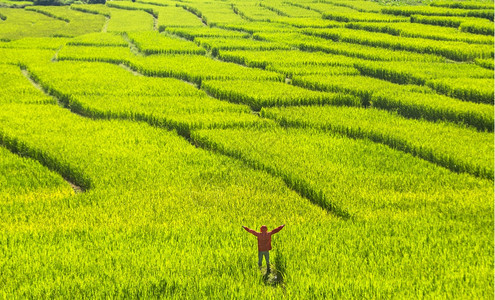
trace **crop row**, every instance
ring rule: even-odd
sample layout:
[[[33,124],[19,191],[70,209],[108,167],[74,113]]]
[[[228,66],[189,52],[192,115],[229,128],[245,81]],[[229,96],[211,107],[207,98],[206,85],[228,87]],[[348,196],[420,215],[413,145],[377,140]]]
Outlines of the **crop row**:
[[[250,129],[201,130],[193,133],[192,137],[198,144],[240,159],[258,169],[262,169],[284,178],[287,183],[302,194],[338,215],[343,217],[349,215],[357,219],[379,217],[384,217],[401,206],[403,214],[408,210],[415,210],[425,206],[431,209],[435,206],[433,198],[446,196],[446,190],[467,184],[465,180],[457,181],[453,178],[471,177],[466,174],[458,175],[430,163],[417,159],[412,156],[368,140],[356,140],[345,138],[338,134],[331,134],[309,129],[286,129],[270,128],[265,130]],[[477,186],[489,189],[488,180],[482,184]],[[447,197],[456,197],[454,192]],[[442,196],[435,191],[441,191]]]
[[[65,98],[68,106],[74,111],[88,117],[102,119],[116,119],[142,121],[154,126],[175,130],[183,136],[188,136],[191,130],[203,128],[258,127],[265,127],[273,125],[252,114],[247,106],[235,105],[209,97],[158,96],[132,96],[94,95],[79,95]]]
[[[217,2],[204,2],[182,3],[177,4],[194,13],[210,26],[215,26],[225,24],[244,23],[245,21],[240,15],[236,14],[229,3],[221,2],[215,1]]]
[[[321,14],[318,12],[303,7],[303,8],[292,5],[289,2],[275,1],[270,3],[260,3],[260,7],[261,6],[274,12],[281,16],[295,18],[314,18],[316,19],[321,18]]]
[[[305,51],[320,51],[333,54],[341,54],[364,59],[379,60],[406,61],[404,60],[417,61],[442,61],[446,59],[437,55],[436,55],[389,49],[357,44],[356,43],[338,42],[333,43],[327,39],[320,37],[309,35],[305,35],[294,33],[258,33],[253,36],[258,39],[284,44]]]
[[[195,27],[203,25],[200,19],[196,16],[190,12],[181,7],[176,7],[170,6],[168,7],[160,7],[155,9],[158,13],[158,30],[161,31],[166,30],[164,29],[171,26],[184,27]]]
[[[248,19],[251,21],[269,21],[280,16],[277,13],[264,7],[251,2],[242,2],[240,3],[236,3],[232,5],[233,10],[239,14],[244,18]]]
[[[101,32],[94,32],[96,33],[91,33],[79,36],[74,38],[67,42],[67,45],[80,46],[107,46],[126,47],[129,45],[124,39],[122,35],[120,34]]]
[[[29,72],[35,77],[36,81],[40,81],[47,91],[55,90],[65,95],[107,95],[118,96],[122,95],[135,96],[195,96],[199,97],[206,96],[205,94],[189,84],[173,78],[150,78],[142,76],[136,76],[123,68],[113,64],[64,61],[60,62],[28,65]]]
[[[401,37],[400,39],[392,35],[387,34],[340,28],[336,29],[333,28],[329,29],[304,29],[303,33],[322,37],[338,41],[361,44],[378,47],[387,48],[395,50],[404,50],[422,53],[441,55],[449,59],[461,61],[472,60],[476,58],[488,58],[493,56],[493,48],[489,45],[475,45],[462,42],[446,41],[437,41],[428,39],[418,38]]]
[[[66,8],[68,7],[62,7],[62,9],[59,8],[61,7],[55,8],[55,12],[54,14],[54,9],[48,9],[41,7],[28,7],[24,9],[26,10],[24,11],[31,11],[39,13],[47,16],[51,18],[57,19],[68,23],[70,22],[70,19],[66,16],[65,16],[67,12],[71,12]]]
[[[83,13],[72,11],[73,15],[77,13],[77,17],[72,18],[71,22],[67,22],[52,18],[36,12],[19,9],[0,8],[0,13],[7,17],[5,21],[2,21],[0,28],[0,40],[13,40],[25,37],[50,37],[55,36],[72,37],[92,32],[100,31],[104,22],[104,17],[97,15]],[[26,25],[36,23],[36,26]],[[69,10],[66,6],[64,9]]]
[[[473,34],[462,32],[454,28],[442,27],[418,23],[394,23],[390,24],[376,23],[351,23],[346,25],[347,28],[365,30],[373,32],[381,32],[404,37],[416,37],[436,40],[455,41],[461,41],[469,43],[489,44],[493,44],[494,42],[493,36],[486,36]]]
[[[422,63],[410,62],[406,63],[382,62],[380,64],[372,62],[365,62],[354,65],[362,74],[401,84],[411,84],[428,85],[440,93],[455,97],[464,100],[479,103],[486,103],[493,104],[493,97],[494,91],[493,87],[490,83],[493,79],[493,70],[488,70],[473,64],[432,63]]]
[[[305,52],[293,50],[253,51],[248,51],[238,50],[236,51],[220,51],[219,56],[218,57],[223,60],[245,65],[250,67],[265,68],[270,65],[297,65],[302,67],[307,65],[320,66],[352,66],[356,60],[347,56],[337,55],[328,55],[322,52]]]
[[[407,16],[415,15],[440,16],[448,16],[471,17],[484,18],[492,21],[494,20],[493,13],[493,9],[472,10],[464,9],[453,9],[440,7],[428,6],[402,6],[398,7],[393,7],[383,8],[381,12],[388,14]]]
[[[224,29],[215,27],[212,28],[208,27],[189,27],[181,28],[173,27],[169,27],[164,30],[170,33],[193,41],[197,37],[208,37],[241,38],[245,38],[249,37],[249,34],[237,31],[229,30]]]
[[[155,6],[140,3],[124,1],[120,1],[118,2],[112,2],[106,3],[106,6],[111,8],[115,8],[123,10],[138,10],[146,12],[150,14],[155,18],[159,17],[158,16],[158,13]]]
[[[487,2],[465,1],[460,2],[458,1],[445,1],[441,0],[443,1],[436,1],[429,4],[432,6],[444,7],[455,8],[476,9],[493,9],[495,4]]]
[[[487,69],[492,70],[494,69],[494,60],[492,59],[476,59],[475,62],[478,65],[482,67]]]
[[[429,92],[427,88],[409,85],[409,86],[400,85],[364,76],[335,76],[309,75],[307,76],[295,76],[292,80],[292,84],[308,88],[331,92],[350,93],[361,98],[364,105],[370,105],[373,107],[395,111],[399,114],[410,118],[425,119],[433,121],[441,120],[470,125],[482,131],[492,131],[494,122],[493,105],[466,102]]]
[[[117,8],[129,10],[140,10],[150,14],[157,19],[157,26],[159,31],[163,31],[167,27],[171,26],[186,27],[192,26],[192,27],[204,25],[198,17],[183,7],[179,7],[174,5],[167,6],[169,5],[161,3],[158,5],[139,2],[140,3],[132,2],[122,1],[118,2],[107,3],[107,6]]]
[[[31,103],[46,104],[50,103],[54,105],[55,101],[53,98],[47,96],[40,91],[36,89],[22,73],[20,67],[15,65],[0,64],[0,95],[1,93],[0,102],[1,104],[10,103]]]
[[[175,53],[190,54],[205,54],[206,51],[190,41],[186,41],[178,38],[169,36],[153,31],[146,31],[144,32],[133,32],[127,33],[130,39],[139,49],[141,51],[146,54],[162,54],[166,53],[171,54]]]
[[[322,66],[347,66],[356,68],[364,75],[370,76],[400,84],[408,84],[427,85],[442,94],[468,101],[480,103],[493,103],[493,87],[490,83],[494,71],[485,69],[473,64],[458,64],[446,63],[436,56],[423,57],[424,61],[430,59],[431,62],[376,62],[365,60],[353,59],[345,56],[331,55],[326,55],[320,52],[311,53],[296,51],[265,51],[261,52],[241,51],[221,51],[218,57],[223,60],[230,61],[249,66],[278,71],[271,65],[282,66],[298,66],[302,71],[298,74],[304,74],[305,67],[309,65]],[[386,51],[380,56],[381,52],[365,46],[352,47],[345,43],[321,43],[324,48],[329,52],[366,57],[374,55],[374,61],[381,57],[386,60],[388,55]],[[415,56],[408,56],[406,52],[404,58],[411,58]],[[398,58],[398,54],[390,54],[394,57]],[[308,47],[313,47],[310,43]]]
[[[137,31],[142,31],[153,30],[154,25],[154,21],[153,16],[146,12],[139,10],[124,10],[122,9],[110,8],[111,17],[108,23],[107,30],[109,32],[120,32],[118,33]]]
[[[321,40],[301,41],[294,40],[293,45],[304,51],[320,51],[331,54],[343,55],[356,58],[375,61],[415,61],[438,62],[447,60],[441,56],[429,54],[423,54],[407,51],[395,50],[383,48],[378,48],[371,46],[342,42],[334,42],[322,38]]]
[[[32,67],[30,71],[33,77],[51,94],[57,97],[68,107],[73,111],[88,116],[98,118],[113,118],[139,120],[158,126],[176,129],[181,133],[187,134],[191,128],[202,128],[240,126],[265,126],[265,122],[251,114],[247,106],[237,105],[211,98],[193,86],[176,79],[166,78],[149,78],[134,75],[120,67],[103,63],[59,62]],[[69,70],[77,72],[78,76],[63,76]]]
[[[232,63],[223,62],[199,55],[153,55],[145,57],[134,56],[127,48],[113,47],[64,47],[60,52],[58,58],[62,60],[98,61],[116,63],[123,63],[135,70],[149,76],[173,77],[197,83],[199,84],[202,80],[217,79],[234,79],[269,80],[282,81],[285,77],[281,74],[273,72],[258,70],[249,68]]]
[[[262,41],[244,38],[235,38],[213,37],[200,37],[193,40],[203,47],[211,51],[213,55],[218,55],[219,50],[252,50],[250,51],[259,50],[276,50],[283,49],[288,50],[289,46],[282,44],[274,42]]]
[[[54,51],[48,49],[24,48],[0,48],[0,64],[9,64],[24,65],[30,63],[37,63],[42,61],[47,62],[51,60],[54,56]]]
[[[112,9],[106,5],[100,4],[86,5],[84,4],[75,3],[70,5],[71,9],[83,12],[102,15],[109,18],[111,17],[111,13]]]
[[[360,75],[360,71],[352,66],[348,66],[344,65],[343,66],[323,65],[315,65],[293,64],[286,64],[282,63],[280,64],[271,64],[266,66],[266,70],[272,71],[284,74],[287,78],[292,78],[297,75],[314,75],[318,74],[331,76],[340,75]]]
[[[45,49],[56,50],[70,41],[72,41],[72,39],[61,37],[49,37],[51,38],[43,37],[27,37],[21,39],[6,41],[0,41],[0,48],[8,48],[14,52],[18,50],[31,49],[34,51],[41,49]]]
[[[284,126],[294,126],[304,128],[316,128],[338,132],[354,138],[368,138],[374,141],[388,145],[395,149],[403,151],[433,162],[457,172],[466,172],[484,178],[493,179],[493,134],[486,132],[478,132],[447,123],[434,123],[421,120],[407,119],[395,114],[371,108],[336,107],[330,106],[317,107],[311,106],[274,108],[262,108],[261,116],[274,119]]]
[[[297,28],[304,28],[308,27],[315,28],[328,28],[341,27],[342,23],[332,20],[316,18],[298,17],[299,18],[291,17],[279,17],[272,20],[270,22],[279,23],[287,26],[291,26]]]
[[[475,34],[480,34],[492,36],[494,32],[493,23],[487,20],[471,18],[454,17],[436,16],[430,16],[414,15],[410,17],[412,23],[419,23],[442,26],[458,28],[461,32],[467,32]]]
[[[219,25],[219,28],[226,29],[231,31],[233,30],[235,31],[246,32],[250,34],[253,34],[257,32],[276,32],[281,33],[286,32],[290,32],[296,29],[295,27],[284,24],[265,21],[261,21],[257,22],[250,22],[239,24],[227,24]]]
[[[323,14],[323,18],[324,18],[341,22],[384,22],[388,23],[393,22],[406,22],[409,20],[404,17],[399,17],[391,15],[369,12],[351,12],[353,13],[345,12],[328,12]]]
[[[328,13],[334,12],[345,13],[351,15],[357,12],[372,12],[379,13],[384,6],[378,2],[360,1],[358,0],[350,2],[351,1],[322,1],[324,0],[316,2],[307,2],[300,5],[319,12],[323,14]],[[291,2],[294,6],[299,3]]]
[[[20,203],[28,203],[36,201],[52,201],[67,197],[73,194],[71,187],[60,175],[44,167],[38,162],[34,160],[16,155],[10,152],[3,147],[0,147],[0,180],[2,187],[0,194],[3,204],[15,202]],[[2,140],[0,136],[0,145]]]
[[[276,106],[304,105],[315,104],[319,105],[323,104],[344,105],[360,105],[360,101],[355,97],[347,95],[312,91],[302,88],[279,82],[248,81],[244,80],[229,81],[228,79],[221,81],[203,81],[200,87],[216,98],[223,99],[236,103],[241,103],[249,105],[254,110],[259,110],[263,107]]]

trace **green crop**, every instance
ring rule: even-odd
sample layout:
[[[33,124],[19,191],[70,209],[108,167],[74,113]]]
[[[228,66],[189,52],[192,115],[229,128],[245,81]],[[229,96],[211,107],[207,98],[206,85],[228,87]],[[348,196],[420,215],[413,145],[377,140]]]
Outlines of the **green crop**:
[[[414,15],[441,16],[457,16],[476,17],[485,18],[493,21],[493,13],[490,13],[490,10],[471,10],[459,8],[453,9],[441,7],[427,6],[403,6],[399,7],[395,7],[383,8],[381,12],[388,14],[408,16]]]
[[[418,210],[423,210],[426,206],[433,210],[439,203],[431,202],[436,196],[441,203],[446,197],[455,202],[464,203],[464,198],[459,196],[456,191],[472,192],[471,197],[478,198],[476,189],[486,190],[491,188],[487,181],[471,179],[456,180],[470,175],[454,175],[444,169],[381,145],[375,144],[367,140],[346,139],[337,134],[331,134],[308,130],[294,129],[283,130],[274,128],[269,130],[245,129],[203,130],[192,133],[193,139],[199,143],[233,157],[237,157],[249,164],[285,178],[287,184],[319,205],[328,209],[336,215],[344,218],[371,219],[389,217],[392,209],[399,207],[413,214]],[[425,198],[427,192],[432,198]],[[492,201],[487,197],[483,201]],[[407,212],[402,217],[407,219]],[[442,192],[436,193],[439,188]]]
[[[441,79],[433,79],[428,81],[427,85],[439,92],[450,96],[468,101],[492,104],[494,103],[494,95],[493,78],[443,78]]]
[[[272,108],[264,108],[261,114],[265,117],[274,119],[282,125],[316,128],[338,132],[354,138],[365,138],[385,144],[402,151],[407,152],[438,164],[454,171],[471,173],[477,176],[493,179],[493,134],[486,132],[478,132],[447,123],[433,123],[420,120],[406,119],[396,114],[371,108],[336,107],[328,106],[320,107],[304,106],[302,107]]]
[[[251,39],[243,38],[234,38],[212,37],[198,37],[193,40],[206,49],[211,50],[213,54],[218,54],[220,50],[282,50],[288,50],[291,48],[289,46],[279,43],[275,42],[261,41]]]
[[[70,39],[61,37],[57,38],[51,37],[52,38],[40,37],[28,37],[20,39],[2,42],[0,42],[0,48],[10,48],[14,52],[20,49],[45,49],[56,50],[67,43]],[[23,54],[18,56],[24,56]]]
[[[74,3],[76,4],[71,4],[71,9],[89,13],[102,15],[106,17],[111,17],[111,13],[112,9],[109,7],[105,5],[99,4],[88,5],[80,4]]]
[[[410,62],[406,63],[398,64],[394,62],[382,62],[378,63],[370,62],[356,64],[355,67],[360,70],[362,74],[382,79],[401,84],[413,84],[428,85],[440,93],[455,97],[463,100],[480,103],[493,103],[493,86],[490,84],[493,79],[493,70],[488,70],[473,64],[433,63]]]
[[[216,26],[224,24],[243,23],[247,22],[241,16],[235,13],[230,3],[216,1],[214,2],[194,2],[190,3],[184,2],[177,5],[180,6],[192,12],[202,19],[204,23],[210,26]]]
[[[267,70],[283,73],[286,77],[291,78],[297,75],[316,75],[318,74],[331,76],[342,75],[360,75],[360,72],[355,68],[351,66],[336,66],[328,65],[330,66],[320,65],[314,65],[294,64],[290,65],[282,64],[274,64],[266,67]]]
[[[268,22],[264,22],[260,21],[261,22],[254,22],[239,24],[225,24],[220,26],[220,28],[239,31],[246,32],[252,34],[258,32],[279,32],[277,33],[286,32],[292,32],[296,28],[286,24]]]
[[[223,62],[202,56],[186,55],[176,55],[172,56],[151,56],[143,58],[135,57],[131,63],[136,69],[144,74],[151,76],[159,76],[174,77],[193,82],[199,83],[203,80],[218,79],[237,79],[260,80],[267,80],[282,81],[285,77],[278,73],[248,68],[232,63]]]
[[[245,106],[232,104],[209,97],[202,91],[189,84],[176,79],[168,78],[149,78],[134,75],[120,67],[101,63],[59,62],[30,68],[31,75],[51,94],[57,97],[74,112],[97,118],[114,118],[144,121],[154,125],[175,129],[182,133],[186,133],[192,128],[212,128],[217,127],[265,125],[263,121],[251,114],[249,109]],[[77,77],[59,76],[71,70],[77,72]]]
[[[430,54],[441,55],[452,60],[465,61],[471,60],[477,58],[484,58],[493,57],[493,48],[489,45],[473,45],[465,42],[445,41],[439,41],[427,39],[403,37],[399,39],[391,35],[380,33],[362,31],[347,29],[338,29],[333,28],[329,29],[307,29],[303,31],[306,34],[324,37],[333,40],[366,45],[370,46],[386,48],[396,50],[403,50],[421,53]]]
[[[297,105],[320,104],[349,105],[360,105],[360,101],[355,97],[338,94],[312,91],[280,82],[273,82],[253,81],[239,80],[233,81],[223,80],[221,81],[203,81],[200,87],[215,97],[237,103],[241,103],[249,105],[253,110],[259,110],[263,107],[268,106],[282,106]]]
[[[335,55],[330,56],[322,52],[307,52],[288,50],[256,51],[257,52],[238,50],[236,51],[220,51],[219,56],[222,60],[230,61],[252,67],[265,68],[270,65],[300,65],[304,66],[308,65],[319,66],[352,66],[356,60],[345,56]]]
[[[0,0],[0,299],[494,299],[493,82],[493,2],[434,0],[365,1],[361,0],[196,0],[178,1],[158,0],[108,1],[104,4],[36,5],[27,1]],[[242,230],[241,224],[256,229],[265,224],[270,230],[282,224],[288,225],[272,239],[271,274],[257,268],[256,239]]]
[[[327,19],[343,22],[402,22],[407,22],[408,20],[407,18],[380,14],[379,13],[365,12],[355,12],[351,13],[345,12],[329,12],[324,14],[323,13],[323,17]]]
[[[147,31],[145,32],[132,32],[128,34],[131,41],[137,46],[139,50],[146,54],[159,54],[168,53],[172,54],[176,53],[189,54],[205,54],[206,51],[193,43],[176,37],[172,37],[162,34],[155,32]]]
[[[275,12],[259,5],[256,3],[242,2],[233,4],[233,8],[237,13],[241,15],[245,18],[251,21],[265,21],[269,22],[274,19],[280,16]]]
[[[330,1],[308,2],[304,3],[303,6],[320,12],[321,13],[329,13],[333,12],[346,13],[351,15],[357,12],[380,12],[384,6],[377,2],[373,2],[356,0],[354,1]],[[290,2],[294,4],[296,3]]]
[[[456,1],[436,1],[429,4],[432,6],[445,7],[456,8],[477,9],[493,9],[495,4],[487,2],[467,1],[460,2]]]
[[[416,23],[421,23],[434,25],[451,27],[458,28],[462,31],[476,34],[480,34],[493,36],[494,30],[493,23],[488,20],[473,18],[452,17],[436,16],[432,16],[413,15],[411,18],[411,22]]]
[[[281,16],[299,18],[297,17],[309,18],[307,17],[316,18],[321,18],[321,13],[308,9],[295,6],[290,3],[284,1],[280,1],[272,1],[269,3],[260,3],[259,5],[276,13]]]
[[[118,2],[112,2],[106,3],[107,8],[108,7],[115,8],[123,10],[138,10],[146,12],[150,14],[155,18],[157,18],[158,14],[158,13],[155,6],[151,5],[133,2],[125,1],[120,1]]]
[[[118,34],[102,32],[96,32],[98,33],[93,33],[82,35],[72,39],[71,41],[67,43],[68,45],[81,46],[114,46],[127,47],[128,43],[123,39],[122,35]]]
[[[436,40],[455,41],[461,41],[470,43],[489,44],[493,44],[494,40],[492,36],[487,36],[472,34],[467,30],[462,28],[467,28],[467,23],[463,23],[461,30],[447,27],[441,27],[432,25],[417,23],[394,23],[390,24],[384,23],[371,23],[357,22],[355,23],[351,23],[347,25],[348,28],[365,30],[375,32],[381,32],[399,36],[424,38]]]
[[[492,70],[494,69],[494,60],[492,59],[476,59],[475,62],[478,65],[484,68]]]
[[[15,203],[20,204],[28,204],[37,201],[54,201],[68,197],[74,194],[69,184],[57,173],[49,170],[45,167],[35,160],[18,156],[13,154],[4,148],[0,148],[0,190],[2,210],[7,209],[13,210]]]
[[[188,39],[193,40],[197,37],[232,37],[241,38],[250,36],[246,33],[243,33],[238,31],[226,30],[221,28],[195,27],[180,28],[174,27],[167,27],[165,31],[182,37]]]
[[[377,79],[363,76],[340,76],[308,75],[306,76],[295,76],[292,80],[293,84],[308,88],[332,92],[349,93],[360,97],[364,105],[370,105],[374,107],[390,110],[394,110],[404,116],[412,118],[422,118],[433,121],[442,120],[470,125],[482,130],[492,131],[494,122],[493,106],[485,104],[470,103],[432,93],[428,88],[423,88],[413,85],[400,85]]]
[[[71,12],[72,21],[68,23],[64,21],[57,19],[32,11],[28,11],[20,9],[0,8],[0,13],[6,17],[5,21],[1,21],[0,34],[0,39],[4,39],[13,40],[25,37],[33,37],[68,36],[72,37],[101,30],[105,17],[96,15],[80,13],[75,11]],[[65,6],[62,11],[70,12]],[[32,26],[33,22],[37,26]]]
[[[41,104],[46,103],[55,103],[54,99],[46,95],[39,90],[35,88],[23,74],[21,69],[17,66],[4,64],[0,64],[0,76],[2,79],[0,82],[0,94],[2,95],[0,98],[0,103],[4,104],[7,103],[37,103]]]
[[[21,65],[25,65],[29,63],[33,63],[46,62],[50,61],[55,55],[55,51],[47,49],[27,48],[0,48],[0,63]]]
[[[146,12],[139,10],[126,10],[111,8],[110,11],[111,16],[109,20],[108,25],[106,30],[109,32],[117,32],[119,33],[124,32],[141,31],[152,30],[154,25],[153,16]]]
[[[422,54],[407,51],[384,49],[377,49],[376,47],[342,42],[334,42],[323,39],[319,39],[321,40],[307,41],[296,44],[301,50],[320,51],[332,54],[342,55],[375,61],[423,61],[440,62],[445,61],[445,58],[436,55]]]
[[[194,27],[203,25],[200,19],[196,16],[190,12],[181,7],[167,6],[161,6],[155,8],[158,14],[158,23],[157,23],[159,31],[164,31],[168,27],[176,27],[174,26],[183,27]]]

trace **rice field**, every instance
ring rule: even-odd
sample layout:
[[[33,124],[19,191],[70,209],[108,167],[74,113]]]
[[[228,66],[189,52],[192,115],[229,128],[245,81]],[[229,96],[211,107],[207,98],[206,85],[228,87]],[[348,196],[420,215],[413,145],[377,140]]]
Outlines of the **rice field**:
[[[0,0],[0,299],[136,299],[494,299],[494,75],[493,2],[482,1],[404,1],[332,0],[324,1],[152,0],[60,3]],[[241,227],[258,229],[265,224],[271,230],[282,224],[287,226],[273,237],[270,255],[271,272],[257,264],[257,241]]]

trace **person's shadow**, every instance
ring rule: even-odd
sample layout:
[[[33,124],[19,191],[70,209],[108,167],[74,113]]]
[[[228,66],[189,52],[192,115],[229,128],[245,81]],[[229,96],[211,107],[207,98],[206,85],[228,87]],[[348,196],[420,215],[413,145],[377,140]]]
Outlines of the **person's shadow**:
[[[272,267],[271,269],[267,269],[264,274],[262,278],[265,285],[273,286],[274,287],[279,286],[283,287],[283,274],[282,274],[276,269]]]

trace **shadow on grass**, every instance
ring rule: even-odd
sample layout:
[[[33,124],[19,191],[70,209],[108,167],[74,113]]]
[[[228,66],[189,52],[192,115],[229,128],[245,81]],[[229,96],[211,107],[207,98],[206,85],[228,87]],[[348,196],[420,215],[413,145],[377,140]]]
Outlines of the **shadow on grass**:
[[[271,269],[272,270],[267,270],[266,268],[262,268],[261,271],[263,275],[262,279],[265,285],[268,286],[276,287],[280,287],[285,290],[284,277],[283,273],[278,270],[272,264]]]

